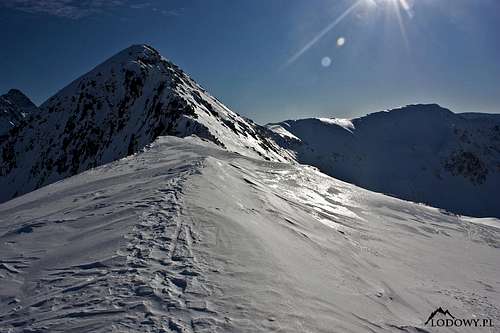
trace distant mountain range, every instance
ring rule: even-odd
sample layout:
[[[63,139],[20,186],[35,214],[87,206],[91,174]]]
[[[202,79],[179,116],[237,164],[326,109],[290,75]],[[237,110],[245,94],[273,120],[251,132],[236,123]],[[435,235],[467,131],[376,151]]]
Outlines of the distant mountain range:
[[[392,110],[373,113],[356,119],[317,118],[285,121],[267,126],[284,138],[290,138],[291,145],[286,147],[295,152],[297,161],[316,166],[323,172],[334,177],[374,191],[381,192],[405,199],[428,204],[462,214],[477,216],[500,216],[500,206],[497,201],[500,185],[500,115],[471,113],[463,114],[456,114],[435,104],[412,105]]]
[[[356,119],[315,118],[287,121],[261,126],[231,111],[192,80],[188,75],[148,45],[134,45],[120,52],[70,84],[38,107],[17,89],[0,97],[0,202],[4,201],[89,169],[136,153],[162,135],[186,136],[195,135],[229,150],[246,156],[281,162],[298,162],[312,165],[329,175],[366,188],[409,200],[425,203],[459,213],[477,216],[500,216],[497,194],[500,183],[500,116],[483,114],[456,114],[437,105],[413,105],[389,111],[378,112]]]

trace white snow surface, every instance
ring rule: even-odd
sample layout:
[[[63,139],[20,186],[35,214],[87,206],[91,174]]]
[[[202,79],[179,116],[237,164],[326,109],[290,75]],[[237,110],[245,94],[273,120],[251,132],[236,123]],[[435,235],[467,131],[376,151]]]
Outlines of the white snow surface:
[[[143,152],[87,171],[0,204],[0,332],[440,332],[424,326],[425,319],[440,305],[458,317],[487,317],[500,326],[500,282],[499,229],[458,216],[442,213],[437,209],[368,191],[324,175],[313,167],[255,159],[231,152],[197,138],[160,137]]]
[[[328,124],[331,124],[339,126],[349,131],[350,132],[355,129],[354,125],[351,119],[335,118],[318,118],[319,120]]]
[[[295,141],[300,141],[300,139],[291,133],[287,130],[285,128],[287,124],[285,123],[281,125],[270,125],[267,127],[282,137],[286,139],[297,140]]]

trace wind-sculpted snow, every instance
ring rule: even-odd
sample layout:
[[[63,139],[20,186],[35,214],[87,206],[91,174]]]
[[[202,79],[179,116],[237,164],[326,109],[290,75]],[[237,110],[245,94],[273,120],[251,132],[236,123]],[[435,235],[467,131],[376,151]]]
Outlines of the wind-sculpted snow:
[[[334,177],[372,190],[389,194],[404,199],[425,203],[457,213],[482,217],[492,216],[500,218],[500,206],[498,202],[498,190],[500,186],[500,116],[492,114],[455,114],[437,105],[413,105],[389,111],[379,112],[351,120],[318,118],[287,121],[267,126],[283,137],[293,136],[299,140],[292,141],[287,147],[295,151],[297,160],[317,167],[324,172]]]
[[[9,132],[7,137],[0,142],[0,202],[89,169],[135,153],[161,135],[187,136],[194,134],[228,149],[246,155],[281,161],[292,159],[287,152],[272,140],[273,132],[235,114],[199,86],[175,65],[163,58],[156,50],[144,45],[136,45],[122,51],[72,83],[42,104],[39,111]]]
[[[486,317],[500,323],[500,303],[498,278],[500,274],[499,221],[495,219],[473,219],[442,213],[437,209],[374,193],[326,176],[312,167],[248,158],[195,138],[161,137],[146,151],[88,171],[40,189],[0,205],[0,332],[271,332],[435,332],[423,324],[436,307],[446,308],[457,317]]]

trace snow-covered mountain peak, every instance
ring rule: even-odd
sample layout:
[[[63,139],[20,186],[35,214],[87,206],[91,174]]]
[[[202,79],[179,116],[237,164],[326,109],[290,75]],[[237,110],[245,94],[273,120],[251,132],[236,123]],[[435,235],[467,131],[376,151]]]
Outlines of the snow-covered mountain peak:
[[[68,85],[41,105],[40,110],[32,120],[25,123],[0,144],[0,151],[4,157],[0,162],[0,202],[50,183],[137,152],[160,136],[173,135],[182,137],[194,135],[213,142],[224,148],[247,156],[279,161],[290,160],[291,156],[272,139],[275,133],[234,113],[209,94],[174,64],[161,56],[157,50],[145,45],[134,45],[121,51]]]
[[[132,59],[132,60],[140,58],[152,63],[159,62],[164,59],[157,50],[152,47],[145,44],[136,44],[124,49],[108,60],[111,61],[117,61],[124,60],[124,61]]]
[[[135,126],[127,120],[134,118],[144,123],[148,118],[153,118],[153,125],[150,121],[148,126],[139,126],[153,133],[152,137],[165,134],[181,136],[196,134],[230,150],[251,156],[272,159],[285,160],[289,158],[286,152],[267,138],[272,132],[233,112],[209,94],[177,66],[160,55],[158,51],[147,45],[134,45],[123,50],[71,84],[46,102],[41,107],[50,113],[77,109],[75,113],[81,113],[78,106],[89,109],[95,104],[98,110],[92,112],[105,114],[115,113],[120,127],[126,125]],[[135,133],[137,129],[124,129],[129,133]],[[148,137],[147,142],[151,142],[152,138]],[[101,105],[106,111],[100,111]]]

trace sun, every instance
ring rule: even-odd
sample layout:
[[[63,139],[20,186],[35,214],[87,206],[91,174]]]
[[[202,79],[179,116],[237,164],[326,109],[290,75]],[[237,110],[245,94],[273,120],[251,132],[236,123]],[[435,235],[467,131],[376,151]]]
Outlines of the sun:
[[[400,28],[401,34],[403,38],[406,45],[407,49],[409,49],[409,42],[406,31],[405,22],[405,15],[407,19],[412,19],[414,15],[413,10],[414,0],[363,0],[365,4],[374,7],[384,10],[392,12],[398,23]]]
[[[369,5],[374,6],[378,6],[389,5],[391,8],[400,12],[404,12],[410,17],[414,16],[413,15],[413,1],[411,0],[365,0],[365,2]]]

